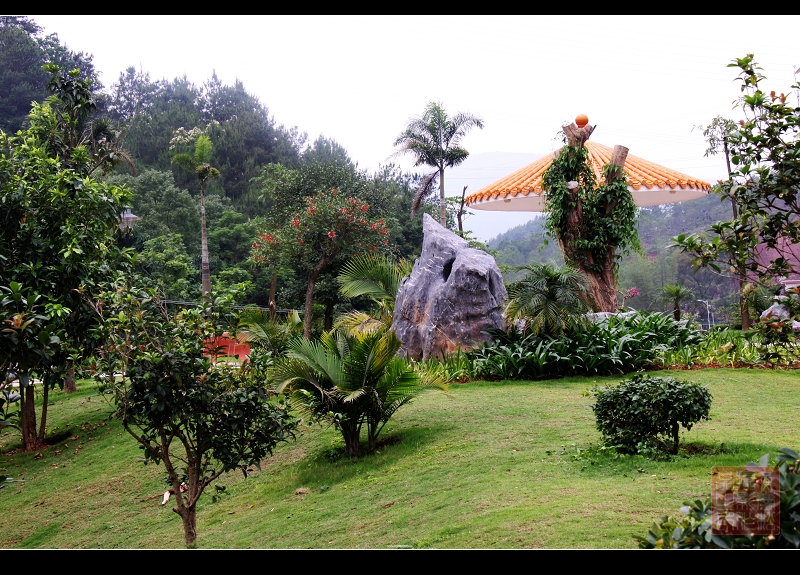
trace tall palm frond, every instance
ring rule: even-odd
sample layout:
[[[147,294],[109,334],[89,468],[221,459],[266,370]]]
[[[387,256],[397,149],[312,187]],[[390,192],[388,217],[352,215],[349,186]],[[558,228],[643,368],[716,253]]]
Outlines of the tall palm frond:
[[[372,334],[379,333],[387,329],[387,324],[385,320],[389,317],[382,309],[377,318],[365,312],[355,311],[340,315],[334,325],[334,329],[343,331],[349,334],[356,336],[360,334]]]
[[[355,257],[346,262],[342,268],[337,279],[342,294],[347,297],[369,296],[374,299],[392,299],[396,296],[403,278],[410,274],[411,265],[408,261],[403,259],[396,261],[384,255],[372,255],[368,254]]]
[[[302,334],[303,324],[297,311],[293,310],[288,314],[286,320],[282,322],[273,319],[270,312],[255,308],[247,308],[240,314],[240,326],[243,330],[241,340],[272,354],[277,357],[284,354],[291,339]]]
[[[439,175],[439,171],[435,171],[424,176],[413,198],[411,210],[411,218],[413,219],[416,215],[423,201],[435,192],[435,188]]]
[[[396,261],[386,256],[368,254],[352,258],[343,266],[337,279],[340,285],[340,292],[347,297],[367,296],[371,298],[376,306],[376,313],[369,315],[356,311],[340,316],[336,323],[337,329],[342,329],[351,334],[361,334],[376,333],[391,326],[394,310],[394,302],[402,280],[411,273],[412,263],[403,259]]]

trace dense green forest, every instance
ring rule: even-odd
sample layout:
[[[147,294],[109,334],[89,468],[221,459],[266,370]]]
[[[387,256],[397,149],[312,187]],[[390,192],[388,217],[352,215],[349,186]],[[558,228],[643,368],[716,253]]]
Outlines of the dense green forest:
[[[302,309],[307,281],[305,262],[285,258],[255,265],[251,248],[260,235],[287,225],[317,191],[334,188],[369,205],[369,218],[384,221],[390,242],[380,249],[398,258],[415,259],[422,247],[421,212],[413,220],[409,216],[419,177],[389,165],[374,173],[364,172],[335,139],[321,136],[311,143],[300,127],[278,124],[268,108],[239,81],[225,86],[214,73],[201,85],[188,78],[154,79],[144,70],[129,67],[108,87],[101,85],[90,55],[73,51],[25,17],[1,17],[0,22],[0,129],[12,133],[23,126],[32,101],[44,101],[47,76],[41,65],[53,61],[65,69],[79,68],[82,77],[91,78],[99,115],[113,123],[125,161],[103,177],[133,191],[132,211],[141,218],[125,239],[137,253],[138,271],[147,282],[160,287],[170,301],[197,301],[201,295],[200,185],[195,174],[175,163],[176,156],[191,154],[199,136],[206,135],[214,147],[209,164],[220,174],[206,183],[205,204],[209,259],[213,288],[240,288],[242,303],[269,306],[272,293],[278,309]],[[702,200],[640,210],[639,227],[642,251],[627,255],[619,267],[620,289],[638,288],[639,295],[625,303],[640,310],[670,309],[658,298],[661,287],[682,282],[694,292],[695,299],[710,301],[718,321],[729,321],[736,286],[729,280],[704,269],[695,274],[687,257],[667,248],[671,236],[705,230],[713,221],[729,219],[730,207],[712,195]],[[495,238],[489,245],[510,281],[520,274],[511,269],[535,261],[561,260],[556,242],[547,241],[542,220],[536,219]],[[330,327],[333,316],[352,306],[338,291],[334,276],[345,256],[328,263],[317,281],[314,296],[318,327]],[[436,199],[424,205],[422,211],[437,214]],[[706,308],[694,301],[688,309],[705,316]]]
[[[82,78],[91,78],[97,105],[96,116],[106,118],[118,129],[118,145],[126,160],[102,176],[115,185],[124,185],[133,192],[132,212],[140,218],[125,239],[137,253],[138,271],[146,282],[159,287],[171,301],[197,301],[201,295],[200,187],[195,174],[174,163],[175,156],[191,154],[199,134],[207,135],[213,146],[210,162],[220,176],[209,180],[205,195],[209,259],[213,288],[239,288],[241,303],[268,306],[273,274],[277,309],[301,309],[307,283],[300,261],[283,260],[257,266],[250,255],[258,234],[284,225],[304,206],[303,199],[330,188],[368,203],[370,219],[383,219],[391,241],[381,249],[398,258],[415,258],[422,246],[421,212],[413,220],[408,217],[418,178],[389,164],[371,175],[360,169],[336,140],[322,136],[310,143],[301,128],[279,125],[266,106],[239,81],[225,86],[214,73],[200,85],[187,78],[153,79],[146,71],[129,66],[108,88],[99,83],[91,55],[72,51],[59,41],[57,34],[43,35],[42,29],[28,17],[3,17],[0,21],[0,129],[10,133],[22,128],[33,101],[41,102],[47,97],[45,63],[54,62],[66,70],[80,68]],[[334,312],[352,305],[338,293],[335,274],[342,262],[337,260],[324,269],[315,288],[315,314],[329,327]],[[435,202],[422,209],[435,214]]]

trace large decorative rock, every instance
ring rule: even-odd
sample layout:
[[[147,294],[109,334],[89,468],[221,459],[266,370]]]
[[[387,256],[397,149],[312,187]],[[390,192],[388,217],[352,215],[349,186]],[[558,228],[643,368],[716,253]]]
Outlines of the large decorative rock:
[[[788,300],[788,296],[776,296],[774,304],[763,312],[760,317],[761,320],[767,320],[771,319],[784,320],[789,319],[791,315],[790,309],[783,303]],[[793,330],[800,330],[800,322],[793,320],[792,323]]]
[[[400,353],[415,359],[443,356],[458,349],[470,349],[489,338],[483,331],[489,328],[503,328],[502,313],[507,294],[499,268],[491,256],[480,250],[469,248],[467,241],[444,228],[428,215],[424,214],[424,238],[421,256],[415,263],[411,275],[403,280],[396,298],[393,326],[403,345]]]

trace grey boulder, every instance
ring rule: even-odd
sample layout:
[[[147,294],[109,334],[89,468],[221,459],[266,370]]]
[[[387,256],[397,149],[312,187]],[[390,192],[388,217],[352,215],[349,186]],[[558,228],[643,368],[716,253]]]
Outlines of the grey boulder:
[[[414,359],[425,359],[444,356],[459,349],[470,349],[489,339],[484,330],[504,327],[503,309],[507,296],[501,273],[492,256],[480,250],[469,248],[467,241],[444,228],[426,213],[423,222],[424,238],[421,256],[415,263],[411,275],[403,280],[396,298],[393,326],[402,343],[401,354]]]

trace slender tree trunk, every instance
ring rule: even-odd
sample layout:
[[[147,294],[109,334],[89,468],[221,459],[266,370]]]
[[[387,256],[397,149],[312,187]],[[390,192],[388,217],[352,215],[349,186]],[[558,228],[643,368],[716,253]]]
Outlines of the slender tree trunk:
[[[333,324],[333,310],[334,304],[330,301],[325,301],[325,308],[324,321],[323,326],[326,331],[331,331]]]
[[[670,451],[671,454],[677,454],[679,447],[679,426],[677,422],[672,422],[672,432],[673,444]]]
[[[211,290],[210,270],[206,221],[205,201],[204,200],[205,183],[201,183],[201,263],[202,285],[202,293],[204,300],[210,294]]]
[[[749,308],[746,295],[744,293],[744,288],[747,283],[747,276],[745,266],[739,266],[738,273],[739,303],[741,319],[741,331],[747,331],[750,327],[750,321]],[[727,143],[727,137],[723,136],[723,148],[729,180],[732,178],[729,153]],[[734,219],[738,218],[739,214],[738,205],[735,196],[732,194],[731,199],[732,214]]]
[[[457,215],[458,229],[463,238],[463,227],[462,220],[464,213],[465,195],[466,189],[469,187],[465,185],[462,191],[462,196],[459,208]]]
[[[739,271],[739,302],[741,318],[742,322],[740,330],[745,331],[749,330],[751,321],[749,311],[749,307],[746,294],[744,292],[744,287],[747,283],[746,272],[742,267]]]
[[[33,451],[40,447],[36,431],[36,420],[35,405],[34,386],[29,383],[29,374],[20,374],[20,394],[22,395],[21,402],[21,427],[23,444],[26,451]],[[22,383],[27,383],[24,387]]]
[[[179,509],[177,508],[173,510],[180,515],[183,524],[185,539],[185,543],[187,547],[195,547],[197,537],[196,524],[196,505],[192,505]]]
[[[677,300],[674,304],[673,313],[673,317],[675,321],[680,321],[680,316],[681,318],[679,303]]]
[[[75,377],[75,369],[74,362],[69,362],[65,375],[64,382],[64,393],[70,393],[75,392],[77,389]]]
[[[275,321],[277,305],[276,304],[277,275],[277,271],[274,271],[272,277],[270,289],[269,299],[270,317],[271,321]]]
[[[44,441],[46,429],[46,423],[49,398],[49,386],[47,380],[43,378],[43,402],[40,420],[40,427],[37,441],[38,445],[44,445]]]
[[[439,172],[439,181],[440,203],[440,224],[447,230],[446,204],[445,199],[444,174],[444,168],[440,165]]]
[[[304,313],[304,337],[310,339],[311,335],[312,315],[312,309],[313,295],[316,281],[322,269],[327,265],[328,261],[325,257],[315,266],[310,275],[306,295]]]

